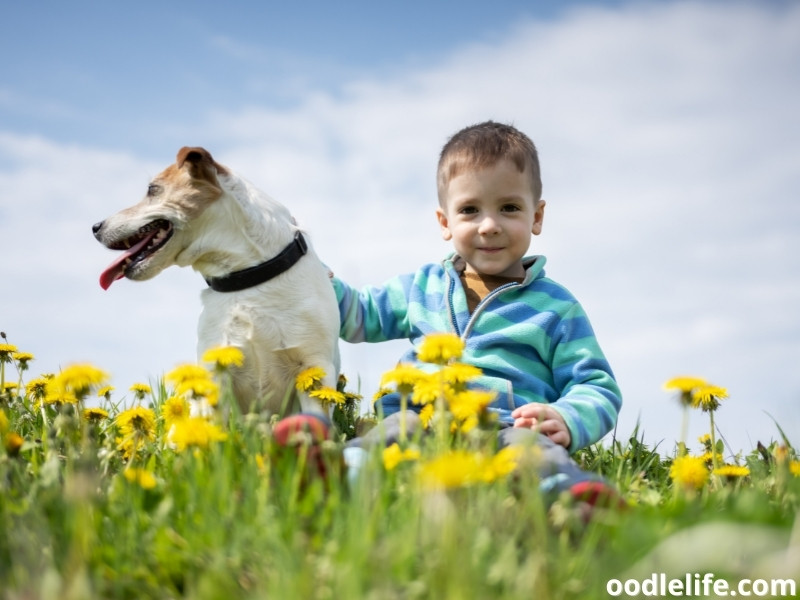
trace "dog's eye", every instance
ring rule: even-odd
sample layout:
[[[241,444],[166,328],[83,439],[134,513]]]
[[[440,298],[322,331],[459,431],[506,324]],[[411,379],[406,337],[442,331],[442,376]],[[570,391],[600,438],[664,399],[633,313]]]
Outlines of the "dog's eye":
[[[149,197],[153,197],[157,195],[161,192],[161,187],[158,185],[154,184],[150,184],[148,187],[147,196]]]

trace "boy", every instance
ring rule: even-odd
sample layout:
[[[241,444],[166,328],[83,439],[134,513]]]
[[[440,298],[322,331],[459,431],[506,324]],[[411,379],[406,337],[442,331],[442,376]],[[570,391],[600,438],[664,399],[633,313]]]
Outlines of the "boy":
[[[437,175],[439,206],[436,213],[443,238],[453,244],[455,252],[440,263],[425,265],[413,274],[396,277],[382,286],[357,291],[338,279],[333,280],[339,302],[341,321],[340,338],[352,342],[375,342],[408,337],[413,346],[400,362],[416,363],[416,348],[428,333],[454,332],[466,342],[461,361],[481,368],[483,375],[473,382],[477,387],[497,392],[491,407],[500,421],[500,445],[535,442],[544,450],[545,462],[540,473],[544,489],[579,491],[600,479],[580,470],[568,455],[599,440],[614,427],[621,404],[620,391],[581,306],[567,290],[544,275],[544,256],[525,257],[533,236],[541,233],[545,209],[537,151],[529,137],[511,126],[489,121],[461,129],[445,145],[440,156]],[[391,393],[380,400],[386,420],[382,426],[354,445],[368,445],[381,439],[391,442],[397,432],[399,397]],[[419,422],[409,414],[412,425]]]

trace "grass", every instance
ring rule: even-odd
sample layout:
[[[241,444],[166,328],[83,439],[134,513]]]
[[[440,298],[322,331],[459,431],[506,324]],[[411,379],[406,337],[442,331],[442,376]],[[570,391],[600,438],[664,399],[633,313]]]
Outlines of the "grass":
[[[392,599],[437,598],[608,598],[608,580],[644,579],[659,571],[679,579],[707,572],[734,582],[746,577],[798,579],[800,471],[796,453],[779,430],[780,439],[725,459],[741,468],[737,474],[715,475],[706,456],[710,441],[696,442],[700,470],[677,469],[688,445],[682,439],[667,451],[648,447],[639,432],[582,450],[576,457],[585,469],[601,473],[618,486],[628,508],[597,510],[587,524],[579,507],[567,498],[543,499],[528,457],[519,457],[513,472],[492,460],[491,438],[480,425],[485,413],[476,409],[477,424],[440,413],[436,436],[406,440],[398,450],[407,460],[385,463],[383,450],[372,450],[357,479],[349,483],[341,461],[341,441],[323,442],[319,461],[300,437],[290,449],[276,445],[271,434],[274,418],[255,407],[244,415],[236,410],[226,390],[229,365],[222,359],[207,377],[216,387],[202,386],[174,371],[154,386],[135,386],[124,405],[105,386],[105,373],[87,365],[70,367],[50,378],[26,378],[29,359],[9,344],[0,344],[0,594],[1,599],[168,598]],[[360,428],[356,396],[341,388],[335,415],[345,438]],[[432,466],[451,456],[454,449],[474,458],[469,468],[446,462],[446,478]],[[182,411],[201,402],[211,406],[208,418],[192,420]],[[98,403],[107,414],[84,412]],[[321,464],[328,477],[316,475]]]

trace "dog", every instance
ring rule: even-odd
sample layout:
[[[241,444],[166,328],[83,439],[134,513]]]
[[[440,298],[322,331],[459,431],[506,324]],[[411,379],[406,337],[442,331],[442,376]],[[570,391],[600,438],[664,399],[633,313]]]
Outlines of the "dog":
[[[325,373],[323,385],[335,388],[338,375],[338,348],[339,316],[338,305],[327,267],[318,259],[305,234],[298,227],[288,209],[212,158],[208,151],[199,147],[181,147],[175,161],[150,182],[145,197],[137,204],[125,209],[92,226],[95,238],[107,248],[122,252],[100,275],[100,284],[105,290],[117,279],[149,280],[171,265],[190,266],[202,275],[209,287],[200,293],[203,307],[198,326],[198,358],[209,348],[229,345],[243,351],[244,365],[233,370],[233,392],[243,412],[259,401],[270,413],[284,415],[298,411],[317,414],[326,413],[319,403],[305,394],[294,395],[296,375],[309,367],[321,367]]]

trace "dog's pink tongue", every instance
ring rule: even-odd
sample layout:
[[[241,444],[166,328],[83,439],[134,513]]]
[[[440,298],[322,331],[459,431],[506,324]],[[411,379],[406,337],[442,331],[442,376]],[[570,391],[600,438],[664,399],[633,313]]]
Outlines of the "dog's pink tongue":
[[[132,247],[126,250],[101,273],[99,281],[102,288],[106,290],[110,287],[113,282],[124,277],[125,262],[129,258],[133,256],[146,246],[149,241],[158,233],[154,231]]]

